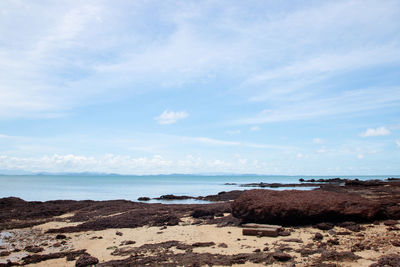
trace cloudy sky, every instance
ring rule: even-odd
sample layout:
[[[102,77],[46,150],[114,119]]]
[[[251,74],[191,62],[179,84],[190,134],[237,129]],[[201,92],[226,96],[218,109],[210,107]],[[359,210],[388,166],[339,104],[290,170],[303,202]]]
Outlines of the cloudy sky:
[[[20,170],[38,172],[108,172],[128,174],[181,173],[234,173],[336,175],[350,174],[400,174],[400,0],[322,1],[100,1],[61,1],[1,0],[0,5],[0,170],[4,172]]]

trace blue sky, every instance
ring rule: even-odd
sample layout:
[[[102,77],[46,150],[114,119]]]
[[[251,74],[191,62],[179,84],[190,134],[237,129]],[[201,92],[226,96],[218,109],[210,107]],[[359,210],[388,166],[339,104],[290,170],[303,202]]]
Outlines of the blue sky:
[[[41,1],[5,0],[0,2],[0,171],[63,172],[108,172],[128,174],[187,173],[237,173],[326,175],[363,174],[400,174],[400,36],[400,1],[144,1]]]

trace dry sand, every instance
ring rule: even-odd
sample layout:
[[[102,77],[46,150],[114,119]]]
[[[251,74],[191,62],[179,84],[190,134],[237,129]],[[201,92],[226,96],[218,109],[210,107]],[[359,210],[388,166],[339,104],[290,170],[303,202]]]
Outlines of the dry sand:
[[[58,221],[59,217],[54,221],[36,226],[31,229],[17,229],[8,231],[15,235],[19,242],[16,246],[22,248],[28,245],[39,245],[45,248],[42,254],[60,251],[86,249],[89,254],[97,258],[102,262],[125,258],[129,256],[114,256],[110,254],[117,248],[132,247],[138,247],[145,244],[152,244],[174,240],[190,245],[197,242],[213,242],[217,245],[206,247],[193,247],[193,252],[231,255],[241,253],[251,253],[258,249],[262,251],[267,247],[270,252],[285,244],[292,249],[286,252],[295,258],[296,266],[308,266],[312,260],[320,256],[320,254],[315,254],[308,257],[303,257],[295,251],[308,244],[316,244],[313,238],[316,232],[323,234],[325,241],[331,237],[328,232],[309,227],[288,228],[292,234],[288,237],[266,237],[242,236],[242,227],[217,227],[217,225],[192,225],[192,218],[185,218],[178,226],[158,227],[143,227],[128,229],[111,229],[100,231],[91,231],[66,234],[65,244],[58,247],[53,246],[61,241],[55,239],[56,234],[44,234],[48,229],[69,226],[79,224],[66,221]],[[373,244],[371,249],[354,253],[362,258],[355,262],[332,262],[342,266],[368,266],[376,261],[380,256],[392,253],[400,253],[400,248],[392,245],[392,240],[400,240],[400,231],[388,231],[386,226],[367,224],[362,232],[365,237],[359,236],[355,233],[348,235],[335,235],[339,240],[340,245],[333,248],[337,251],[350,251],[354,244],[361,242]],[[75,262],[62,258],[41,262],[27,266],[74,266]],[[7,257],[0,257],[0,263],[10,258],[17,261],[20,256],[30,254],[22,250],[22,252],[14,253]],[[121,245],[123,241],[133,240],[137,243],[126,246]],[[289,239],[301,239],[303,243],[285,242]],[[261,264],[245,263],[245,266],[265,266]],[[348,230],[338,227],[334,228],[338,232]],[[287,266],[287,263],[269,265],[272,266]],[[72,214],[62,216],[63,219],[68,219]],[[176,253],[184,252],[175,248]],[[116,235],[117,230],[123,235]]]

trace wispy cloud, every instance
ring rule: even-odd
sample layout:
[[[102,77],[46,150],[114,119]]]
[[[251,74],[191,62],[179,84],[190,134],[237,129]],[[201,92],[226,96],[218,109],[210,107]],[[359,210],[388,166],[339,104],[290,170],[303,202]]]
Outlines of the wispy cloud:
[[[398,147],[400,147],[400,140],[397,140],[395,141]]]
[[[261,128],[258,126],[253,126],[250,128],[251,129],[249,130],[254,132],[255,131],[259,131]]]
[[[190,115],[185,111],[181,111],[177,112],[166,110],[164,112],[157,117],[155,118],[158,122],[158,123],[163,125],[176,123],[179,120],[187,118]]]
[[[356,114],[357,112],[373,110],[390,107],[400,106],[400,88],[388,87],[390,88],[372,88],[356,90],[346,91],[331,97],[325,97],[313,98],[297,103],[282,103],[282,106],[277,108],[264,110],[254,116],[237,120],[230,123],[234,124],[259,124],[283,121],[289,121],[302,120],[351,113]],[[340,103],[340,108],[338,108],[338,103]]]
[[[360,134],[360,136],[365,137],[383,136],[385,136],[391,134],[391,132],[388,128],[381,126],[383,127],[373,128],[369,128],[364,132]]]
[[[186,137],[181,137],[182,141],[187,141],[199,143],[208,145],[223,146],[229,146],[244,147],[260,149],[266,149],[285,150],[294,150],[298,149],[297,147],[268,144],[264,144],[248,142],[231,141],[215,139],[206,137]]]
[[[235,130],[228,130],[227,133],[231,135],[237,135],[241,133],[241,130],[237,129]]]
[[[312,140],[313,144],[323,144],[324,142],[324,140],[320,138],[315,138]]]

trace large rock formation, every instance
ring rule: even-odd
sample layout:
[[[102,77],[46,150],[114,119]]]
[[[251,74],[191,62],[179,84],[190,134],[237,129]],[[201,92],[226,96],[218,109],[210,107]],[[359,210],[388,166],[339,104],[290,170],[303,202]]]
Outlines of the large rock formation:
[[[232,214],[243,222],[248,222],[287,225],[297,225],[312,224],[320,222],[331,222],[354,221],[360,222],[365,221],[371,221],[384,217],[383,213],[378,202],[367,199],[354,194],[330,192],[319,190],[307,191],[287,190],[283,191],[263,190],[252,190],[244,192],[232,205]]]

